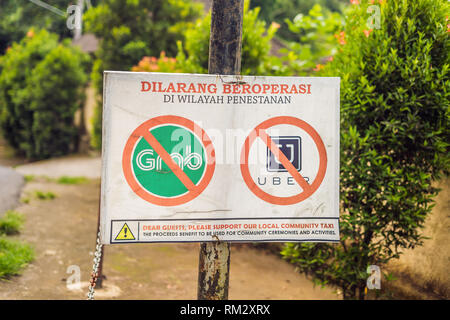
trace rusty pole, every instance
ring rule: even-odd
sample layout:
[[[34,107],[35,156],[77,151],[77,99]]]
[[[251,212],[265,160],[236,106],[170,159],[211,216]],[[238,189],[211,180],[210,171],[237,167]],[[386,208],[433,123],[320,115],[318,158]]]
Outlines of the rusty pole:
[[[209,64],[208,68],[209,74],[220,74],[231,75],[240,74],[241,64],[242,31],[243,11],[243,6],[244,0],[213,0],[212,9],[209,54]],[[198,300],[228,300],[230,253],[230,243],[217,241],[213,242],[201,243],[200,248],[199,264],[198,287]]]

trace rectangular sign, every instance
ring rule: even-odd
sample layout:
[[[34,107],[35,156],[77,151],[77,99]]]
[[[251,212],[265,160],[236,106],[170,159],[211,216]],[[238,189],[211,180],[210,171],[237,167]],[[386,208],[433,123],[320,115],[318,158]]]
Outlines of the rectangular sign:
[[[103,120],[102,179],[101,192],[101,243],[241,241],[245,242],[268,241],[294,242],[299,241],[326,242],[339,241],[339,78],[311,77],[266,77],[122,72],[105,72]]]

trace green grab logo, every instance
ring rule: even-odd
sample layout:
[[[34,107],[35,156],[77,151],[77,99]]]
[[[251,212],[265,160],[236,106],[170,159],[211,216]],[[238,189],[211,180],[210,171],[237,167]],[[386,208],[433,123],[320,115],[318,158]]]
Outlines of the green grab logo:
[[[153,195],[164,198],[171,198],[181,196],[188,192],[187,188],[161,158],[147,141],[144,137],[140,137],[136,144],[131,156],[133,174],[136,180],[142,188]],[[181,170],[187,175],[195,186],[202,180],[207,168],[206,151],[201,142],[191,131],[182,126],[173,124],[167,124],[151,128],[150,132],[171,157]]]

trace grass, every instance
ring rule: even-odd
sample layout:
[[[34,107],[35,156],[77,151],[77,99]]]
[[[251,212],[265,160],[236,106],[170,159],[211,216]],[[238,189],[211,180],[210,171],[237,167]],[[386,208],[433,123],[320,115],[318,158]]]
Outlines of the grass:
[[[61,184],[69,184],[67,185],[80,184],[86,183],[89,181],[88,178],[81,176],[74,176],[76,177],[68,176],[62,176],[58,178],[52,178],[45,176],[40,176],[36,177],[35,175],[26,175],[24,176],[25,182],[31,182],[44,179],[44,181],[51,182],[55,182]]]
[[[35,180],[35,176],[33,175],[26,175],[24,176],[25,182],[30,182],[34,180]]]
[[[54,192],[48,191],[48,192],[37,190],[33,190],[35,191],[26,191],[20,200],[21,202],[25,204],[29,204],[30,203],[32,199],[47,200],[52,200],[56,198],[57,196]]]
[[[0,278],[4,278],[20,274],[21,269],[34,259],[34,251],[29,245],[21,243],[16,241],[12,241],[5,238],[0,238]]]
[[[35,191],[35,195],[38,199],[43,200],[50,200],[56,198],[56,195],[54,193],[49,191],[50,192]]]
[[[85,177],[76,177],[62,176],[56,180],[57,183],[64,184],[80,184],[85,183],[89,180]]]
[[[4,217],[0,219],[0,234],[11,235],[19,233],[19,231],[24,221],[24,219],[22,215],[14,211],[10,210],[6,212]]]
[[[9,235],[18,233],[24,221],[23,216],[17,212],[10,210],[5,213],[4,217],[0,219],[0,235],[4,236],[0,236],[0,278],[5,278],[20,274],[21,269],[34,259],[34,250],[29,245],[7,239],[4,235]]]

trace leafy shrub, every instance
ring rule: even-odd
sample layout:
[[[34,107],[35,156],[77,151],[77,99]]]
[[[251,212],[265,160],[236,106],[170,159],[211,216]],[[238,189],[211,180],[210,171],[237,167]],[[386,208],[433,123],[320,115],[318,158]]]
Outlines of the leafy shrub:
[[[343,19],[339,13],[333,13],[323,8],[319,5],[314,5],[307,15],[299,14],[292,21],[285,20],[295,40],[287,43],[287,49],[281,49],[281,52],[285,54],[284,61],[286,61],[290,69],[298,75],[302,75],[309,74],[313,71],[319,71],[324,63],[331,60],[332,56],[336,54],[339,41],[339,32],[343,26]]]
[[[127,71],[144,56],[156,56],[162,51],[167,52],[169,56],[174,56],[176,52],[176,40],[183,40],[183,32],[189,23],[199,16],[203,6],[192,1],[172,0],[102,0],[99,5],[88,10],[84,15],[85,28],[87,32],[92,32],[100,38],[100,46],[96,55],[102,62],[102,70],[123,70]],[[101,89],[101,83],[96,86]]]
[[[403,248],[413,248],[423,242],[420,230],[433,206],[433,200],[438,190],[432,186],[432,181],[449,172],[450,119],[449,114],[449,41],[446,15],[449,11],[449,4],[443,0],[416,0],[412,1],[384,1],[381,5],[381,29],[369,30],[367,26],[367,5],[355,6],[347,20],[346,32],[340,35],[342,44],[336,57],[324,70],[323,74],[341,76],[341,163],[340,192],[342,212],[340,222],[341,240],[338,245],[324,244],[288,244],[282,252],[283,256],[296,265],[300,271],[310,274],[318,281],[339,286],[342,290],[345,298],[364,298],[368,265],[382,265],[399,256]]]
[[[58,37],[44,30],[35,33],[32,29],[25,38],[18,44],[14,44],[0,60],[0,126],[7,141],[16,151],[30,159],[40,159],[67,154],[74,149],[77,136],[77,130],[74,126],[74,115],[77,109],[82,105],[84,98],[83,87],[86,81],[83,65],[87,57],[67,43],[58,43]]]
[[[242,46],[241,69],[241,74],[264,75],[285,75],[288,71],[282,65],[279,59],[270,55],[271,41],[280,25],[272,24],[267,28],[265,22],[258,19],[259,7],[252,10],[248,10],[248,1],[246,1],[244,8]],[[211,12],[208,15],[198,21],[193,27],[186,30],[184,44],[178,43],[178,51],[177,60],[179,68],[188,73],[207,73],[208,69],[209,43],[211,19]]]
[[[200,15],[203,5],[186,0],[103,0],[96,6],[91,8],[83,15],[83,19],[86,32],[94,33],[100,39],[100,46],[96,53],[96,58],[91,75],[92,81],[97,93],[97,103],[93,120],[93,128],[91,144],[96,148],[100,148],[101,144],[102,99],[101,95],[103,91],[103,70],[129,71],[133,65],[137,64],[143,56],[158,56],[162,50],[170,56],[174,56],[177,50],[176,42],[183,39],[183,33],[191,21],[195,20]]]
[[[345,4],[349,4],[349,0],[253,0],[249,3],[251,8],[260,7],[261,9],[260,15],[262,19],[268,23],[275,22],[279,23],[281,27],[277,34],[277,36],[289,41],[296,41],[297,37],[288,26],[286,20],[291,21],[299,14],[306,15],[315,5],[319,5],[327,11],[337,12],[340,13]]]
[[[0,12],[0,55],[4,54],[7,48],[14,42],[19,42],[27,33],[30,28],[33,27],[41,29],[45,29],[50,32],[57,33],[60,38],[71,37],[71,32],[66,26],[66,17],[60,16],[35,4],[30,1],[2,0]],[[51,5],[65,12],[68,5],[68,0],[52,0]]]

